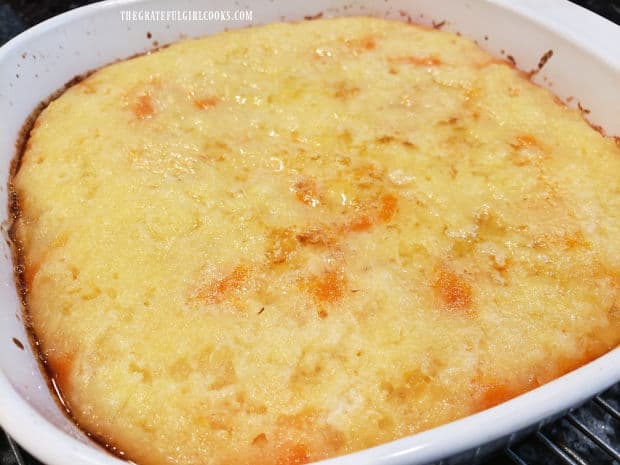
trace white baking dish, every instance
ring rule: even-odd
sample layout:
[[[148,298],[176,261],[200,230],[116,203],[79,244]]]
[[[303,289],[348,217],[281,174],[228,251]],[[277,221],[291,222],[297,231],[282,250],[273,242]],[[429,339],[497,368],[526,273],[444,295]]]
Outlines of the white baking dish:
[[[551,90],[574,107],[579,103],[590,111],[588,119],[609,134],[620,135],[620,28],[594,14],[562,0],[535,1],[483,0],[450,1],[418,0],[324,0],[303,3],[280,0],[259,0],[249,4],[219,0],[204,2],[187,0],[178,2],[117,0],[81,8],[42,23],[7,43],[0,51],[0,191],[0,213],[3,229],[7,230],[7,177],[21,126],[36,105],[77,75],[107,63],[151,49],[155,40],[161,45],[174,41],[183,36],[199,36],[245,25],[249,22],[188,21],[128,22],[121,21],[121,10],[252,10],[254,24],[298,19],[321,12],[326,16],[361,14],[406,19],[405,11],[413,21],[429,25],[446,20],[444,28],[471,37],[499,57],[511,55],[522,70],[536,69],[540,56],[553,49],[553,57],[533,80]],[[620,348],[565,376],[535,390],[489,410],[411,437],[324,462],[336,465],[390,464],[397,465],[425,463],[449,457],[454,461],[469,460],[514,439],[519,433],[567,410],[620,380]],[[90,441],[62,414],[41,375],[21,320],[21,311],[14,283],[10,249],[3,241],[0,262],[0,423],[25,449],[49,465],[118,464],[124,463]],[[14,341],[14,337],[25,344],[23,351]]]

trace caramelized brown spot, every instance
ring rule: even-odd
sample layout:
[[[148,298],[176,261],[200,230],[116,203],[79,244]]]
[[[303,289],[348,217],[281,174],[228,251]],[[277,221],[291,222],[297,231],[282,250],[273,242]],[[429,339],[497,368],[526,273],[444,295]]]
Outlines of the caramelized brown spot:
[[[374,39],[372,36],[368,36],[363,38],[360,40],[360,45],[362,49],[367,50],[371,50],[375,48],[376,44]]]
[[[471,309],[472,301],[472,289],[469,283],[462,276],[442,267],[433,285],[435,293],[445,308],[451,311],[467,311]]]
[[[492,263],[492,267],[503,276],[505,276],[507,272],[512,261],[510,258],[506,258],[502,264],[498,263],[496,259],[494,258],[493,257]]]
[[[367,205],[362,207],[360,212],[349,221],[340,227],[340,233],[353,232],[362,232],[370,230],[374,225],[389,222],[392,218],[397,209],[397,205],[398,201],[397,197],[392,194],[385,194],[378,200],[374,200]]]
[[[456,122],[457,124],[459,120],[458,117],[453,116],[446,120],[442,120],[437,123],[439,125],[456,125]]]
[[[193,102],[196,107],[200,109],[206,110],[216,106],[219,102],[219,99],[216,97],[203,97],[205,98],[195,99]]]
[[[563,239],[567,249],[574,249],[580,247],[588,248],[591,244],[586,240],[581,231],[577,231],[570,233],[564,233]]]
[[[259,433],[252,441],[252,445],[258,446],[262,446],[268,443],[267,436],[266,437],[265,433]]]
[[[371,163],[367,163],[354,168],[353,172],[356,178],[363,181],[368,179],[373,180],[380,180],[384,178],[383,170],[377,166]],[[383,136],[388,138],[391,136]]]
[[[546,149],[538,139],[532,135],[528,134],[522,134],[517,136],[516,140],[510,143],[510,146],[518,152],[509,154],[509,160],[516,166],[521,167],[529,165],[543,157],[547,157],[548,153]],[[534,150],[534,153],[520,152],[524,149]]]
[[[542,149],[542,145],[533,135],[529,134],[522,134],[516,137],[516,141],[510,144],[513,148],[518,149],[530,147],[534,147]]]
[[[395,140],[395,138],[391,136],[382,136],[376,139],[378,143],[383,144],[389,143]]]
[[[341,100],[345,100],[352,97],[358,95],[360,91],[359,87],[350,86],[345,82],[341,82],[337,84],[335,94],[334,92],[334,97]]]
[[[381,202],[379,213],[379,217],[380,221],[386,223],[392,219],[397,209],[398,200],[397,197],[391,194],[387,194],[382,197]]]
[[[317,311],[318,316],[322,319],[323,319],[327,318],[328,314],[327,310],[325,308],[322,304],[319,304]]]
[[[322,302],[332,303],[338,300],[342,297],[347,282],[343,272],[342,271],[328,270],[319,275],[311,277],[308,284],[308,289],[309,291],[317,301]]]
[[[315,207],[321,203],[321,197],[317,186],[315,181],[310,179],[304,179],[294,184],[293,189],[297,200],[309,206]]]
[[[329,247],[335,245],[336,241],[332,231],[328,227],[322,226],[316,226],[307,230],[296,235],[297,241],[303,245],[317,245]]]
[[[21,350],[25,350],[23,349],[25,348],[23,344],[20,340],[13,336],[12,341],[16,347],[17,347]]]
[[[276,465],[302,465],[308,463],[310,459],[308,449],[306,445],[299,443],[286,447],[285,453],[277,457]]]
[[[354,39],[350,39],[346,41],[347,46],[351,49],[355,51],[369,51],[375,49],[376,45],[375,39],[373,35],[368,35],[363,37]]]
[[[220,279],[215,280],[201,288],[197,293],[197,297],[209,304],[218,303],[222,302],[226,296],[226,295],[235,290],[240,288],[247,278],[249,273],[246,267],[240,266],[235,267],[231,273]]]
[[[361,232],[370,230],[373,226],[373,222],[370,216],[364,214],[357,217],[350,221],[346,228],[348,231],[355,232]]]
[[[438,66],[443,64],[440,58],[431,55],[422,57],[411,56],[393,57],[388,58],[388,62],[392,64],[407,64],[417,66]]]
[[[581,231],[574,231],[570,232],[564,232],[563,234],[553,233],[544,233],[533,238],[533,247],[539,249],[544,249],[555,246],[556,247],[564,247],[568,250],[574,249],[579,247],[588,248],[592,245],[586,240]]]
[[[152,117],[155,111],[153,106],[151,97],[147,94],[143,94],[138,97],[136,103],[135,101],[131,108],[135,116],[139,119],[146,119]]]
[[[297,247],[297,243],[295,239],[293,231],[289,229],[277,229],[272,231],[268,237],[268,243],[266,255],[269,261],[274,264],[278,264],[286,262]]]

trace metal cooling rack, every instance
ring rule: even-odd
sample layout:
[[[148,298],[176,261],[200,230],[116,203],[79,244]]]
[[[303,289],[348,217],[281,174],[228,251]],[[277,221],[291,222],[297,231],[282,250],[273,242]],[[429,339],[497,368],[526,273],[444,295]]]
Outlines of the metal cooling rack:
[[[620,383],[619,383],[569,414],[499,452],[474,462],[481,465],[620,465]],[[42,20],[68,9],[94,1],[92,0],[64,0],[33,2],[22,0],[0,0],[0,45],[12,36]],[[0,429],[0,465],[44,465],[22,449]],[[620,0],[570,0],[619,24],[620,20]]]

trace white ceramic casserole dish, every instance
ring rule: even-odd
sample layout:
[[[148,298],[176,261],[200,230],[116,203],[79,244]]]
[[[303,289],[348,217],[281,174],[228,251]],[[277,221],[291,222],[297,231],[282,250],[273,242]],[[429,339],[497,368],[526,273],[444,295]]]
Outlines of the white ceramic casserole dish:
[[[9,222],[8,215],[7,182],[21,127],[37,105],[75,76],[106,64],[153,48],[155,40],[160,45],[172,42],[183,36],[199,36],[248,25],[284,20],[297,20],[322,12],[325,16],[348,15],[369,15],[402,19],[430,25],[445,21],[444,28],[468,36],[499,57],[513,56],[521,70],[535,69],[544,53],[553,49],[553,56],[533,80],[573,105],[589,109],[588,119],[610,135],[620,135],[620,28],[588,11],[562,0],[539,2],[535,0],[469,0],[460,2],[424,0],[323,0],[310,3],[261,0],[249,3],[214,0],[209,1],[113,0],[72,11],[45,22],[18,36],[0,49],[0,191],[0,214],[5,235]],[[513,440],[521,434],[566,411],[620,380],[620,347],[604,356],[548,384],[489,410],[419,434],[363,451],[323,462],[335,465],[389,464],[394,465],[427,463],[450,457],[450,463],[470,460]],[[23,325],[19,301],[14,281],[10,247],[3,240],[0,261],[0,425],[31,453],[48,465],[110,465],[124,463],[92,442],[63,415],[41,374]],[[253,21],[122,21],[121,11],[173,10],[252,10]]]

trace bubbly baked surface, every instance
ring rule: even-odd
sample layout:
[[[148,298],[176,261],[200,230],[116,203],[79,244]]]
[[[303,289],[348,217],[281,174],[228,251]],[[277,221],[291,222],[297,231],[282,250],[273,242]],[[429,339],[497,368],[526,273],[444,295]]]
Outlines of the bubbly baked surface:
[[[506,63],[489,56],[469,40],[447,33],[380,19],[348,18],[251,28],[179,43],[99,70],[52,102],[37,119],[14,182],[21,212],[14,229],[23,265],[27,308],[44,357],[73,417],[82,427],[140,464],[300,464],[357,450],[409,435],[495,405],[560,375],[615,347],[620,340],[620,148]]]

